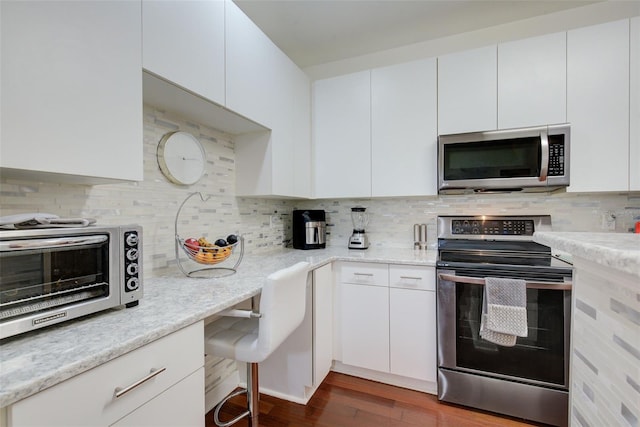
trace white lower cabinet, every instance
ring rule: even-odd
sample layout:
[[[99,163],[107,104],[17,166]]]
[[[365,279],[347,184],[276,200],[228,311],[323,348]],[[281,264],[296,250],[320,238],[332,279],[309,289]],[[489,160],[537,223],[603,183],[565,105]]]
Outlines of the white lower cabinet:
[[[162,426],[177,425],[204,426],[204,331],[203,322],[198,322],[88,371],[11,405],[7,410],[7,427],[30,426],[66,426],[114,425],[128,426],[137,425]],[[126,390],[131,385],[131,389],[116,397],[117,393]]]
[[[338,370],[385,382],[435,393],[436,367],[435,272],[433,267],[344,262],[338,264],[337,271],[339,290],[335,305],[340,308],[336,318],[337,330],[337,345],[336,358],[339,363]]]

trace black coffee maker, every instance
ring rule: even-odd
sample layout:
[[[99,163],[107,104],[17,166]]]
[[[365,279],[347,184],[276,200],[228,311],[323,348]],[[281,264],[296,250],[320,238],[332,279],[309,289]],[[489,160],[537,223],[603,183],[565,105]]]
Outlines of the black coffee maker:
[[[297,249],[314,249],[325,248],[326,228],[326,219],[324,210],[293,210],[293,247]]]

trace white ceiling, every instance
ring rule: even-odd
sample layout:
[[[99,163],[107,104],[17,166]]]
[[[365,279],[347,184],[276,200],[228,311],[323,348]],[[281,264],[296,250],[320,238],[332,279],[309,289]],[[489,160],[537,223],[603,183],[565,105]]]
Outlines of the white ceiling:
[[[265,34],[301,68],[317,65],[447,36],[471,31],[590,4],[597,1],[551,0],[499,0],[495,1],[481,0],[233,0],[260,27]]]

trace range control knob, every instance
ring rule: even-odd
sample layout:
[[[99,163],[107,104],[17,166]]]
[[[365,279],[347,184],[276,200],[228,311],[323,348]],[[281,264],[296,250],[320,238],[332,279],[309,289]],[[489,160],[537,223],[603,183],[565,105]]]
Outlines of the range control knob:
[[[139,279],[136,277],[132,277],[127,280],[126,286],[127,290],[132,291],[138,289],[139,285]]]
[[[139,270],[138,264],[136,263],[132,263],[128,265],[127,265],[126,269],[128,275],[133,276],[137,274]]]
[[[126,237],[126,243],[127,245],[132,247],[137,245],[139,241],[138,236],[136,233],[129,233]]]

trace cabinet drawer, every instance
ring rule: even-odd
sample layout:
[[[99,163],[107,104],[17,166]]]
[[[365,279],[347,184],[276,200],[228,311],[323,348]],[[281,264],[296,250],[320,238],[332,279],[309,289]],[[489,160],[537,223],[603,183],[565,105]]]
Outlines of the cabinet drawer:
[[[389,267],[389,282],[391,287],[398,288],[428,290],[435,291],[435,267],[417,266],[391,265]]]
[[[146,345],[142,347],[16,403],[9,408],[8,419],[10,426],[46,425],[51,426],[109,425],[136,409],[204,365],[204,331],[203,322],[199,322]],[[158,374],[116,398],[116,389],[124,389],[149,376],[152,370],[157,370]]]
[[[389,282],[388,264],[364,263],[354,262],[356,263],[340,263],[338,276],[340,283],[345,283],[380,286],[388,286]]]

